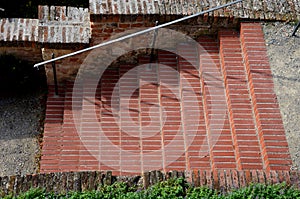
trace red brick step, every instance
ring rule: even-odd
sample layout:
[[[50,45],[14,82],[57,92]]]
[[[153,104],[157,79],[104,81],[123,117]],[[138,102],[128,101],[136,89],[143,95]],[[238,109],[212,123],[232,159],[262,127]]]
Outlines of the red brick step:
[[[99,81],[91,78],[86,80],[82,86],[74,88],[74,82],[70,82],[60,88],[59,96],[55,96],[53,86],[49,86],[40,171],[44,173],[63,171],[112,170],[114,175],[131,175],[153,170],[161,170],[165,171],[178,170],[182,171],[231,169],[244,170],[289,170],[292,164],[290,156],[277,100],[273,87],[272,75],[266,52],[261,25],[254,23],[242,23],[240,32],[233,30],[221,30],[218,36],[203,36],[198,39],[199,45],[188,43],[178,43],[177,53],[166,51],[158,51],[158,62],[149,64],[150,56],[140,56],[138,65],[122,64],[118,67],[110,67],[104,72]]]

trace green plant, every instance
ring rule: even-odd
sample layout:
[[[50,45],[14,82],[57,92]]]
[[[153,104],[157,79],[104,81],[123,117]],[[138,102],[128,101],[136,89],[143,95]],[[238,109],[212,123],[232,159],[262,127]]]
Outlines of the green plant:
[[[284,183],[280,184],[272,185],[254,184],[253,184],[247,187],[231,192],[228,196],[231,199],[250,199],[254,198],[275,199],[299,199],[300,197],[300,191],[292,187],[287,185]]]
[[[144,190],[137,187],[131,187],[127,184],[123,182],[118,182],[111,185],[100,186],[98,190],[79,192],[69,192],[65,194],[56,194],[52,192],[49,193],[44,190],[38,189],[33,189],[14,197],[11,194],[3,198],[7,199],[40,199],[44,198],[51,199],[62,199],[66,198],[71,199],[172,199],[178,199],[182,198],[191,199],[230,199],[300,199],[300,190],[284,184],[269,185],[257,184],[253,184],[247,187],[232,191],[226,194],[223,194],[216,190],[205,187],[193,187],[182,178],[172,179],[162,182],[160,182]]]
[[[189,186],[183,178],[179,178],[177,179],[172,179],[158,183],[150,188],[144,192],[146,197],[147,198],[151,199],[164,198],[168,199],[179,198],[184,198],[184,197],[186,194],[186,189],[190,188],[189,187]]]
[[[195,188],[189,189],[188,194],[187,192],[187,196],[186,198],[194,199],[197,198],[208,198],[212,199],[221,198],[221,199],[226,197],[220,194],[215,190],[211,189],[207,187],[197,187]]]

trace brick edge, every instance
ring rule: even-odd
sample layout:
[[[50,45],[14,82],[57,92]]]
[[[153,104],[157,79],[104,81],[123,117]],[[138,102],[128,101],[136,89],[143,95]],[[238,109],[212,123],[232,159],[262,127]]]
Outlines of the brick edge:
[[[10,176],[0,177],[0,196],[3,196],[9,193],[13,193],[15,195],[33,188],[44,188],[48,191],[60,192],[63,193],[67,191],[77,191],[96,190],[99,185],[110,185],[116,182],[125,182],[132,186],[137,185],[147,187],[156,183],[162,181],[172,178],[183,177],[194,186],[205,186],[225,192],[234,189],[244,187],[252,183],[271,184],[275,184],[284,182],[296,188],[300,189],[300,171],[272,171],[268,172],[261,170],[248,170],[244,171],[230,170],[220,170],[216,171],[204,170],[198,170],[193,172],[177,171],[172,171],[165,173],[158,171],[153,171],[147,172],[142,175],[128,176],[113,176],[111,171],[100,171],[66,172],[39,174],[35,174],[23,176]],[[60,187],[56,185],[60,183]]]

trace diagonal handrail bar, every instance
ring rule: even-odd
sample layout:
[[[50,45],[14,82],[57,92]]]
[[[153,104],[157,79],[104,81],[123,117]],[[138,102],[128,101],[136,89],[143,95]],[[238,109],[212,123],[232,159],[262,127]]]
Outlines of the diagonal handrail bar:
[[[72,56],[88,51],[104,46],[121,41],[129,38],[143,34],[161,28],[189,19],[208,13],[216,10],[230,6],[238,3],[244,1],[242,0],[235,0],[237,1],[230,2],[223,5],[217,6],[213,8],[207,9],[209,10],[204,11],[188,16],[165,23],[157,26],[151,27],[145,30],[144,30],[131,34],[112,40],[102,43],[98,44],[94,46],[90,47],[64,55],[48,60],[35,64],[34,67],[36,67],[49,63],[62,59]]]
[[[296,33],[300,26],[300,20],[297,25],[295,27],[293,31],[292,36],[296,36]]]

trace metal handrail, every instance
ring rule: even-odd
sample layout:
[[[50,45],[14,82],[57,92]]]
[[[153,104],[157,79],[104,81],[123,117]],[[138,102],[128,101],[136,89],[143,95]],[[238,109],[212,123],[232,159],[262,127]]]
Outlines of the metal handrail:
[[[55,61],[53,61],[52,64],[53,73],[54,83],[55,89],[55,93],[58,97],[58,84],[57,80],[56,67]],[[52,53],[52,59],[56,58],[55,57],[54,53]]]
[[[149,64],[148,66],[151,71],[151,64],[154,60],[154,52],[156,40],[157,35],[158,31],[158,29],[156,29],[153,35],[152,43],[151,46],[151,50]],[[155,26],[158,26],[158,21],[156,21],[155,24]]]
[[[169,22],[156,26],[131,34],[112,40],[106,42],[90,47],[71,53],[61,56],[45,61],[35,64],[34,67],[36,67],[56,61],[62,59],[72,56],[88,51],[104,46],[121,41],[129,38],[143,34],[155,30],[183,21],[202,15],[219,9],[223,8],[242,2],[242,0],[236,0],[236,1],[224,4],[224,5],[214,7],[207,10],[188,16]]]
[[[151,46],[150,62],[150,63],[154,61],[154,50],[156,41],[157,33],[158,29],[156,29],[153,35],[153,38]],[[156,21],[155,24],[155,26],[158,26],[158,21]]]

